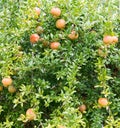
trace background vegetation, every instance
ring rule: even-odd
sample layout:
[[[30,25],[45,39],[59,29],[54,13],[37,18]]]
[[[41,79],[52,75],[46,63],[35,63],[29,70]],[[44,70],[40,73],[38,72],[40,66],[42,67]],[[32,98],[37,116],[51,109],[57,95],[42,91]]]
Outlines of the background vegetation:
[[[16,89],[16,93],[10,93],[5,86],[0,93],[0,127],[3,128],[76,128],[120,128],[120,53],[120,42],[107,46],[103,42],[104,35],[118,36],[120,41],[120,4],[119,0],[39,0],[1,0],[0,3],[0,72],[1,88],[2,86],[2,79],[9,76],[13,79],[13,84]],[[35,44],[30,43],[30,35],[36,32],[36,27],[41,25],[44,31],[40,36],[40,40]],[[26,120],[26,112],[28,108],[33,108],[36,114],[36,119],[32,121]],[[58,18],[54,18],[50,13],[50,10],[54,7],[59,7],[61,10],[61,14]],[[60,30],[56,28],[56,21],[61,18],[66,21],[66,25],[64,29]],[[108,99],[109,103],[106,107],[100,107],[97,100],[101,97],[104,97]],[[68,35],[74,29],[80,36],[75,40],[69,40]],[[58,50],[54,50],[49,47],[50,43],[55,41],[60,42],[61,46]],[[77,108],[83,104],[87,107],[86,111],[82,112]],[[41,11],[39,17],[35,12],[35,7],[39,7]],[[102,54],[97,50],[102,47]]]

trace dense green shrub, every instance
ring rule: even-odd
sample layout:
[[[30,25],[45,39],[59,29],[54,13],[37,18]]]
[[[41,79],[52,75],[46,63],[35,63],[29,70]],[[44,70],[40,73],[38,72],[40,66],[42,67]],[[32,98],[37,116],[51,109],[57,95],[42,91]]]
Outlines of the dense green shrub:
[[[64,128],[116,128],[120,128],[120,92],[119,94],[120,86],[120,46],[119,42],[115,44],[107,45],[103,44],[103,39],[104,35],[108,35],[120,37],[120,4],[119,0],[39,0],[0,0],[0,28],[1,26],[0,35],[0,72],[1,88],[3,78],[8,76],[12,78],[14,87],[16,88],[16,92],[11,94],[6,87],[3,87],[3,91],[0,92],[0,128],[23,128],[21,127],[30,128],[63,128],[58,126],[64,126]],[[36,33],[37,26],[42,26],[44,31],[40,35],[40,39],[36,44],[32,44],[30,41],[31,34]],[[33,108],[36,114],[36,119],[32,121],[26,120],[26,112],[29,108]],[[60,30],[56,28],[56,21],[61,18],[66,21],[66,25],[64,29]],[[56,18],[51,15],[50,10],[54,7],[59,7],[61,10],[61,15]],[[100,107],[97,100],[101,97],[104,97],[108,99],[109,103],[106,107]],[[60,42],[61,46],[58,50],[52,50],[49,46],[51,42]],[[68,36],[73,29],[79,34],[78,38],[74,40],[70,40]],[[78,109],[81,104],[85,104],[87,108],[86,111],[82,112]],[[41,9],[40,16],[35,13],[35,7],[39,7]]]

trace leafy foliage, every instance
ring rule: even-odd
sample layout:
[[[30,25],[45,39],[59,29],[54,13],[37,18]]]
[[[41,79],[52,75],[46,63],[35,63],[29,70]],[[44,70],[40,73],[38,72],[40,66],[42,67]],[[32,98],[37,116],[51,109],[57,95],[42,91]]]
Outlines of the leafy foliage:
[[[120,88],[120,38],[120,2],[116,0],[41,0],[1,0],[0,3],[0,45],[0,78],[1,82],[4,77],[10,76],[13,81],[13,85],[16,87],[17,91],[12,94],[8,92],[7,88],[4,87],[3,91],[0,92],[0,128],[19,128],[23,127],[28,128],[59,128],[59,126],[63,126],[67,128],[120,128],[120,96],[119,92]],[[104,35],[118,36],[119,40],[118,43],[108,46],[103,43],[103,39]],[[43,31],[40,35],[40,40],[35,44],[30,43],[30,35],[38,32],[35,30],[39,26],[43,27]],[[25,115],[28,108],[34,108],[37,118],[32,121],[27,121]],[[106,97],[110,103],[106,108],[101,108],[98,104],[98,99],[101,97]],[[60,17],[55,18],[50,14],[50,10],[54,7],[59,7],[61,11]],[[58,19],[64,19],[66,22],[66,27],[61,30],[57,29],[55,24]],[[60,42],[61,46],[58,50],[52,50],[49,46],[51,42]],[[73,29],[79,34],[78,38],[74,40],[70,40],[68,36]],[[87,108],[86,112],[80,112],[78,108],[81,104],[85,104]],[[39,17],[35,12],[35,7],[39,7],[41,11]],[[103,52],[108,53],[100,55],[97,50],[102,47],[104,49]]]

